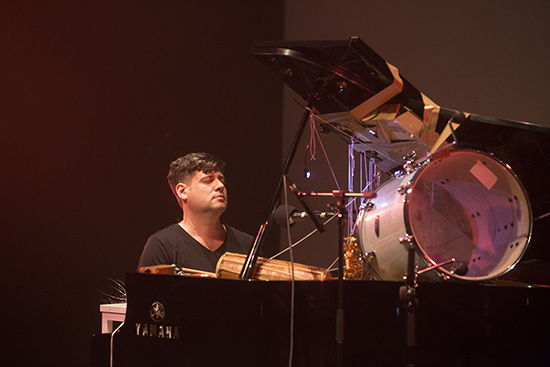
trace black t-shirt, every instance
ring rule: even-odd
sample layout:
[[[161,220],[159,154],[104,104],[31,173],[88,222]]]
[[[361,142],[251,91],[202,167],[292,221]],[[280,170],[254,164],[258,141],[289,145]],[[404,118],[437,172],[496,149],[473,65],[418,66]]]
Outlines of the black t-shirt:
[[[215,272],[216,266],[219,259],[225,252],[248,254],[253,242],[253,237],[245,233],[226,225],[226,237],[224,243],[215,251],[211,251],[203,246],[190,235],[178,224],[173,224],[157,232],[150,237],[145,245],[139,261],[138,268],[147,266],[160,265],[169,265],[174,264],[180,268],[187,268],[211,272]]]

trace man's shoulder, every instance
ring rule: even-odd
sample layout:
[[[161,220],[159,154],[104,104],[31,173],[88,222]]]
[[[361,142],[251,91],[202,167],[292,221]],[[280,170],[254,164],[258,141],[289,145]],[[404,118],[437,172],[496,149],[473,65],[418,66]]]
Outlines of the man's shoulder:
[[[176,223],[170,225],[155,232],[151,237],[162,239],[181,235],[181,227]]]

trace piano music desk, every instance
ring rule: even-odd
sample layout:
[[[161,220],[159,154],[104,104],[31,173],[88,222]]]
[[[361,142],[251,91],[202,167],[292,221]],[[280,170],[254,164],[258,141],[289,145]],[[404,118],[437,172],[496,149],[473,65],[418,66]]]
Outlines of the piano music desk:
[[[126,303],[117,303],[113,304],[100,304],[100,311],[102,315],[102,327],[101,332],[104,334],[113,332],[114,322],[124,322],[126,313]]]

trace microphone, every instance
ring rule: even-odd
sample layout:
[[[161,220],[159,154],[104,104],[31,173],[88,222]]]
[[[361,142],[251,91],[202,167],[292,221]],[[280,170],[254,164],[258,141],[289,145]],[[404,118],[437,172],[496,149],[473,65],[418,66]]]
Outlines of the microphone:
[[[461,261],[455,261],[451,267],[451,273],[461,276],[465,276],[469,269],[467,264]]]
[[[319,232],[322,233],[325,231],[324,225],[322,223],[315,215],[314,211],[306,200],[305,197],[302,197],[299,190],[294,183],[293,183],[287,178],[289,184],[290,182],[289,187],[293,192],[297,199],[301,204],[303,208],[306,212],[308,216],[314,223]]]
[[[299,212],[295,207],[288,205],[288,212],[289,216],[288,221],[291,227],[297,222],[308,220],[310,218],[307,212]],[[274,219],[277,224],[282,227],[287,228],[287,220],[286,216],[287,210],[283,204],[276,209],[274,216]],[[322,219],[329,218],[337,214],[337,212],[325,212],[315,211],[314,214],[318,219]]]

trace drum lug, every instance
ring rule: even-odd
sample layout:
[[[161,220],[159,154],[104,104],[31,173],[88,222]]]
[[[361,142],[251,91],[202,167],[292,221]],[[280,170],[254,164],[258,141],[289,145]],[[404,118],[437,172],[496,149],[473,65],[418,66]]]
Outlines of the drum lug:
[[[417,155],[416,150],[415,152],[414,150],[409,153],[405,155],[404,159],[407,160],[413,160],[415,159]]]
[[[406,161],[406,162],[403,166],[403,168],[407,174],[409,174],[413,172],[418,168],[415,162],[408,160],[410,161]]]
[[[412,235],[405,234],[405,236],[399,238],[399,242],[404,245],[413,246],[413,239],[414,239]]]
[[[370,260],[376,257],[375,251],[371,251],[364,255],[365,260]]]
[[[405,194],[409,191],[410,187],[410,186],[408,183],[407,185],[403,185],[398,188],[397,190],[400,195],[404,195]]]
[[[371,211],[375,209],[375,204],[371,202],[368,203],[364,205],[364,209],[367,211]]]

